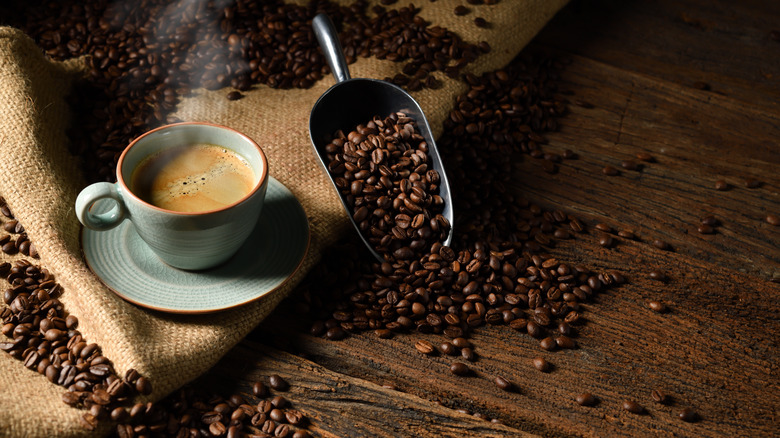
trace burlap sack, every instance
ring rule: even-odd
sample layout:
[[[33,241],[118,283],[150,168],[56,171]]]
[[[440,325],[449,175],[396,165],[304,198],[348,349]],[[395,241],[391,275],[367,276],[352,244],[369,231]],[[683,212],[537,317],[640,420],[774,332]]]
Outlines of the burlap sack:
[[[150,311],[125,302],[103,286],[82,261],[79,240],[80,226],[72,210],[76,195],[85,184],[73,159],[67,152],[66,130],[69,112],[64,96],[84,65],[78,60],[66,63],[48,62],[33,41],[15,29],[0,27],[0,191],[38,249],[41,257],[39,264],[49,269],[64,288],[62,299],[68,313],[80,317],[80,330],[88,341],[98,343],[120,374],[134,367],[154,383],[153,401],[160,398],[208,370],[221,356],[255,327],[291,290],[319,258],[322,249],[351,229],[336,195],[314,155],[308,137],[308,116],[315,101],[334,81],[330,76],[306,90],[277,90],[260,85],[239,101],[227,101],[225,91],[203,92],[182,102],[176,113],[182,120],[210,121],[230,126],[249,135],[264,147],[271,164],[271,174],[289,188],[302,203],[310,220],[311,244],[301,269],[276,294],[234,310],[199,316],[179,316]],[[484,30],[473,25],[474,14],[458,17],[452,11],[461,1],[443,0],[422,5],[421,17],[456,32],[469,42],[488,41],[494,49],[467,69],[477,74],[506,65],[566,1],[554,0],[502,1],[498,4],[478,11],[493,26]],[[73,436],[88,435],[78,423],[82,411],[67,406],[60,400],[64,389],[48,382],[45,377],[28,369],[7,354],[0,354],[0,436]],[[438,74],[445,86],[437,90],[426,90],[415,93],[437,137],[441,132],[441,125],[451,107],[454,97],[465,89],[465,84]],[[395,75],[403,64],[362,58],[350,67],[353,77],[381,78]],[[96,434],[105,434],[109,428],[106,423]],[[19,258],[2,255],[2,261]]]

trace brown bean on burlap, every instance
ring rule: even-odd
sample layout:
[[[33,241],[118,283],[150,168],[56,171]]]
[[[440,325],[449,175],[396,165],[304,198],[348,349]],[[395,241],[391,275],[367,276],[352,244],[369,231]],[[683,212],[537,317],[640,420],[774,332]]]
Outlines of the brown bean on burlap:
[[[225,99],[226,91],[200,91],[180,104],[175,115],[184,120],[210,121],[230,126],[249,135],[263,146],[269,158],[272,175],[288,187],[302,203],[310,220],[311,244],[301,269],[275,294],[239,308],[214,314],[193,316],[164,314],[143,309],[123,301],[104,287],[83,263],[79,241],[80,226],[73,211],[76,194],[86,185],[74,158],[68,154],[66,131],[70,114],[65,98],[72,81],[77,80],[83,65],[79,60],[63,63],[48,62],[33,41],[15,29],[0,27],[0,192],[39,250],[40,260],[35,262],[50,270],[65,289],[61,298],[67,312],[80,318],[79,329],[88,342],[97,342],[120,374],[133,367],[155,384],[150,400],[157,400],[208,370],[217,360],[249,332],[286,296],[320,257],[321,250],[351,230],[346,216],[311,148],[308,137],[308,117],[315,100],[335,81],[330,76],[306,90],[281,90],[258,86],[237,102]],[[466,69],[477,74],[506,65],[539,30],[567,1],[561,0],[502,1],[492,6],[471,6],[475,13],[457,17],[452,11],[459,1],[442,0],[422,5],[420,17],[457,33],[470,42],[488,41],[493,49]],[[4,353],[0,355],[0,436],[71,436],[88,435],[79,424],[80,411],[61,402],[63,389]],[[466,89],[462,82],[437,74],[444,86],[436,90],[427,89],[414,94],[422,106],[436,136],[441,135],[441,125],[450,110],[454,97]],[[349,67],[353,77],[383,78],[397,74],[403,64],[363,57]],[[492,24],[486,29],[473,25],[476,13]],[[106,421],[95,434],[105,434],[109,426]],[[0,262],[24,257],[2,255]]]

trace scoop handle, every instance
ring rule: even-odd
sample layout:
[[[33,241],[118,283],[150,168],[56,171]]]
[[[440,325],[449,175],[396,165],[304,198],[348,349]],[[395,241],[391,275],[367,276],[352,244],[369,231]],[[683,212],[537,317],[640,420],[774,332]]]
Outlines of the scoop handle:
[[[338,34],[330,18],[325,14],[318,14],[312,21],[313,30],[322,50],[328,64],[337,82],[342,82],[350,79],[350,75],[344,54],[338,38]]]

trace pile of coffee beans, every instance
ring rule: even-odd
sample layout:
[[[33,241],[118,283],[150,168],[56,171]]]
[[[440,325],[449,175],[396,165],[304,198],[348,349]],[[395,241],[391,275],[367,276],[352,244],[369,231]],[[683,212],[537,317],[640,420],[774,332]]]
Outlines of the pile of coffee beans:
[[[117,375],[110,360],[102,355],[100,347],[94,343],[88,343],[78,329],[78,318],[65,312],[58,297],[63,290],[49,271],[26,260],[18,260],[13,263],[0,263],[0,275],[10,284],[4,293],[3,300],[6,305],[0,312],[2,323],[2,333],[9,339],[0,343],[0,350],[23,362],[24,366],[46,376],[49,381],[67,389],[62,396],[63,403],[87,410],[81,417],[83,427],[94,431],[99,420],[106,418],[116,410],[121,409],[137,394],[150,394],[152,390],[150,382],[131,368],[122,379]]]
[[[547,61],[532,63],[519,59],[506,69],[476,77],[466,76],[470,91],[457,99],[456,106],[445,123],[445,134],[440,141],[446,168],[453,174],[453,194],[459,229],[452,247],[442,245],[442,233],[430,234],[431,239],[412,241],[414,252],[402,243],[432,221],[433,214],[419,208],[420,203],[438,204],[434,191],[437,174],[429,176],[427,151],[411,146],[398,149],[398,138],[408,128],[407,138],[415,138],[413,121],[401,113],[382,119],[377,117],[347,134],[340,133],[326,148],[330,169],[353,216],[387,260],[383,263],[370,263],[354,248],[324,258],[325,262],[315,269],[305,298],[312,309],[331,309],[310,328],[313,334],[339,339],[351,331],[374,329],[379,337],[390,337],[394,332],[414,330],[423,333],[439,333],[462,344],[472,329],[484,325],[506,325],[540,340],[542,350],[577,347],[572,337],[581,321],[581,305],[603,288],[625,282],[623,275],[615,271],[596,273],[587,268],[562,262],[544,253],[557,240],[585,230],[581,221],[560,211],[546,212],[508,191],[505,184],[514,172],[509,163],[522,152],[541,157],[542,132],[556,127],[555,118],[565,113],[565,102],[553,92],[554,63]],[[460,352],[447,341],[437,350],[446,355],[461,354],[468,360],[476,359],[471,344]],[[398,172],[390,158],[394,154],[405,159],[403,168],[416,169],[412,174]],[[434,353],[435,346],[418,344],[416,348],[425,354]]]
[[[131,140],[151,128],[177,121],[169,115],[181,98],[197,88],[216,89],[231,87],[235,89],[225,95],[233,101],[256,83],[278,88],[308,88],[329,71],[312,30],[311,20],[317,13],[327,13],[341,30],[343,48],[348,62],[368,56],[406,63],[401,74],[389,79],[412,90],[439,87],[439,82],[429,73],[439,71],[456,78],[464,67],[491,48],[487,43],[468,44],[446,29],[431,25],[418,16],[419,9],[411,6],[388,10],[378,5],[368,10],[367,2],[359,0],[347,7],[322,0],[305,6],[275,0],[263,1],[238,0],[233,2],[148,0],[135,0],[118,2],[65,0],[27,7],[16,5],[0,5],[0,23],[18,26],[31,35],[50,57],[61,60],[85,55],[89,67],[88,80],[77,85],[70,102],[78,119],[69,135],[73,154],[82,158],[85,173],[90,180],[113,181],[115,165],[121,152]]]
[[[427,142],[417,129],[415,120],[402,113],[395,113],[383,118],[378,116],[348,133],[338,132],[324,148],[327,167],[346,204],[351,210],[352,218],[371,245],[388,260],[409,260],[430,248],[433,243],[446,241],[451,226],[442,213],[445,202],[439,194],[440,175],[432,166],[429,158]]]
[[[111,413],[111,418],[118,422],[115,435],[120,438],[147,437],[223,437],[232,438],[245,437],[308,438],[312,436],[306,428],[308,420],[302,412],[294,408],[289,400],[279,393],[289,389],[289,384],[279,375],[274,374],[268,377],[268,384],[262,381],[255,382],[252,388],[252,396],[246,395],[236,392],[226,396],[215,390],[204,390],[202,386],[190,383],[158,403],[138,403],[128,410],[122,408]]]
[[[14,255],[20,253],[35,259],[39,258],[38,252],[35,246],[29,239],[22,225],[14,217],[4,198],[0,196],[0,213],[8,220],[3,223],[2,228],[9,234],[0,235],[0,250],[7,255]]]

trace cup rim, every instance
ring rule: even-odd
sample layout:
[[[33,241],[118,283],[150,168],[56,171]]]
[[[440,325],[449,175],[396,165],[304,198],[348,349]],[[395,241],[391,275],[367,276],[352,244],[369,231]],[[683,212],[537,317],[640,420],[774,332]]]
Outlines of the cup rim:
[[[149,208],[162,212],[175,215],[188,216],[197,216],[220,212],[230,209],[246,201],[255,195],[264,185],[267,181],[269,173],[268,160],[262,148],[251,138],[245,134],[235,129],[222,125],[209,122],[190,121],[188,122],[181,122],[163,125],[145,132],[133,140],[122,152],[117,162],[116,169],[117,182],[122,188],[124,193],[128,194],[134,199]],[[189,212],[179,211],[162,208],[143,200],[134,193],[124,179],[122,169],[126,156],[131,149],[140,141],[144,138],[158,131],[184,125],[189,125],[208,126],[231,131],[246,140],[256,148],[262,162],[262,172],[257,184],[242,198],[230,204],[217,209]]]

